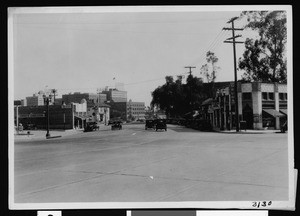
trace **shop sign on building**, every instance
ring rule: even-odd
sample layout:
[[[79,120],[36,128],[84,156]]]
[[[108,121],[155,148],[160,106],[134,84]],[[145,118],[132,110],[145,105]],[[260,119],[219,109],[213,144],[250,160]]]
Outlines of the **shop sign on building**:
[[[32,118],[45,117],[45,114],[41,113],[41,114],[36,113],[38,114],[29,113],[31,114],[19,114],[19,118]]]

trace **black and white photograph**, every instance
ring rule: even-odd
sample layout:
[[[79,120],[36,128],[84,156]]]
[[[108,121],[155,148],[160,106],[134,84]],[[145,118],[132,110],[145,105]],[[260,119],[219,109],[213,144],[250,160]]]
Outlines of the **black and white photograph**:
[[[121,6],[97,7],[8,7],[9,159],[9,209],[84,209],[197,208],[279,209],[293,210],[295,206],[295,186],[297,173],[294,168],[292,33],[292,7],[287,5],[261,6]]]

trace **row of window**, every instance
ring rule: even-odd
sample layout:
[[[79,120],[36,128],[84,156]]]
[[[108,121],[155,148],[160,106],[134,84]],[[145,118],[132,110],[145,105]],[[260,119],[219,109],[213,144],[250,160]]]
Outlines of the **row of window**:
[[[142,108],[128,108],[128,110],[143,110],[144,111],[146,109]]]
[[[262,100],[274,100],[274,93],[272,92],[262,92]],[[252,93],[248,92],[246,93],[242,93],[242,99],[245,100],[252,100]],[[279,100],[287,100],[287,93],[279,93]]]
[[[146,113],[140,112],[132,112],[132,115],[137,115],[144,114]]]
[[[135,104],[132,106],[139,107],[145,107],[144,104]]]

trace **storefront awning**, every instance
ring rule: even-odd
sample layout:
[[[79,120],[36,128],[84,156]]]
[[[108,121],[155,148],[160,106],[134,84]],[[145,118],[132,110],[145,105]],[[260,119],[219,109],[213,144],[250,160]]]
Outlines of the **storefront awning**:
[[[78,118],[82,120],[85,120],[89,118],[89,116],[78,116],[76,115],[73,117]]]
[[[280,109],[280,112],[286,115],[288,115],[287,109]]]
[[[193,115],[194,118],[200,115],[198,111],[195,111],[195,113]]]
[[[211,98],[206,99],[205,101],[203,101],[201,105],[204,106],[204,105],[208,105],[212,104],[214,100]]]
[[[283,114],[278,111],[274,109],[263,109],[263,111],[270,115],[274,117],[282,117],[285,115]]]

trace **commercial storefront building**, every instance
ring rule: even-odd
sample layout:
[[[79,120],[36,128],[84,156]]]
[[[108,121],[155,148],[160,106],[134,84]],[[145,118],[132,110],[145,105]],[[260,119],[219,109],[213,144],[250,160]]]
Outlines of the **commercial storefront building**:
[[[240,125],[242,129],[280,129],[281,125],[287,120],[287,85],[278,83],[263,83],[259,82],[245,83],[238,82],[238,109]],[[234,82],[230,82],[228,83],[218,83],[216,86],[220,87],[216,89],[216,97],[208,99],[202,103],[202,110],[206,119],[209,119],[213,127],[223,130],[229,130],[235,127],[235,103],[233,87],[234,87]]]
[[[19,107],[15,107],[15,125],[22,123],[21,124],[25,127],[32,124],[34,128],[39,129],[47,129],[47,106],[21,106]],[[51,105],[49,108],[49,129],[73,129],[75,125],[74,107],[72,106]]]
[[[85,99],[82,99],[81,103],[71,103],[67,105],[49,105],[49,129],[62,129],[66,130],[69,129],[84,128],[85,125],[89,118],[87,111],[87,103]],[[15,118],[15,125],[19,125],[21,123],[24,127],[26,129],[28,125],[31,125],[31,128],[36,129],[47,129],[47,106],[15,106],[14,114]]]

